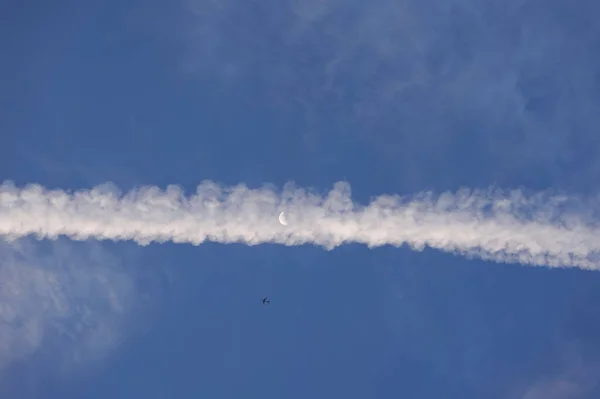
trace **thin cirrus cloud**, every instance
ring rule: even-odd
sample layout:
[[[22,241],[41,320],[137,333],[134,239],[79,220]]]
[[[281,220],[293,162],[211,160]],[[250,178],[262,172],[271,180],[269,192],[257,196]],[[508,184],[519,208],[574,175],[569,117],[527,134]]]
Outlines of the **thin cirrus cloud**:
[[[349,184],[339,182],[324,196],[288,183],[281,192],[267,186],[251,189],[242,184],[232,187],[221,186],[206,180],[198,186],[195,194],[187,197],[179,186],[169,186],[165,191],[155,187],[142,187],[124,194],[111,184],[74,192],[46,189],[38,184],[19,188],[6,181],[0,188],[0,234],[9,240],[32,235],[40,238],[55,239],[63,235],[74,240],[96,240],[133,241],[141,245],[166,241],[199,245],[207,241],[253,245],[268,243],[287,245],[313,244],[330,250],[348,243],[364,244],[371,248],[387,245],[408,247],[418,251],[428,247],[450,253],[492,261],[554,267],[577,267],[594,270],[600,268],[598,234],[593,202],[545,193],[526,193],[521,191],[469,190],[441,194],[421,193],[408,197],[385,195],[375,198],[366,206],[352,201]],[[283,210],[288,225],[280,224],[277,217]]]
[[[62,239],[36,245],[27,238],[9,243],[0,242],[0,372],[0,394],[6,389],[15,394],[15,389],[20,392],[27,385],[12,380],[9,368],[35,360],[36,373],[41,371],[58,373],[82,371],[81,367],[104,359],[121,342],[128,330],[128,319],[141,307],[140,292],[136,284],[138,277],[122,261],[96,243],[75,243]]]
[[[599,137],[594,131],[600,120],[598,36],[600,29],[591,17],[599,12],[598,2],[583,1],[565,9],[564,1],[479,0],[412,0],[338,1],[302,0],[247,2],[239,0],[210,1],[185,0],[183,16],[177,25],[185,47],[183,64],[203,78],[209,76],[227,82],[260,81],[260,101],[277,115],[295,115],[304,125],[293,126],[312,142],[326,144],[332,135],[344,140],[356,139],[373,150],[395,170],[412,170],[401,179],[413,182],[416,191],[421,187],[457,187],[461,185],[483,185],[493,182],[584,191],[600,176]],[[332,124],[323,128],[321,121]],[[425,158],[428,168],[421,167]]]

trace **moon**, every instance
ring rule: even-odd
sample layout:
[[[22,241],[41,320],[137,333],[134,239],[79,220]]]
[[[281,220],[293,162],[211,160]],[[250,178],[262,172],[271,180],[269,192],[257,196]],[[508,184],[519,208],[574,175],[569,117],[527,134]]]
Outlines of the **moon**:
[[[285,217],[285,213],[283,212],[281,212],[278,217],[279,222],[283,225],[286,226],[288,223]]]

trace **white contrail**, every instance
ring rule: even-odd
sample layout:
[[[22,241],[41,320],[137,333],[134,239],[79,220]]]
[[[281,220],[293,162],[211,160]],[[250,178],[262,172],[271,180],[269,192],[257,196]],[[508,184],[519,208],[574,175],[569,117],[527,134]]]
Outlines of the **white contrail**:
[[[132,240],[141,245],[168,241],[198,245],[206,241],[249,244],[274,243],[289,245],[314,244],[330,249],[346,243],[361,243],[371,247],[386,245],[400,246],[404,244],[418,251],[427,246],[445,251],[494,261],[562,267],[600,268],[600,231],[594,209],[568,198],[541,194],[527,196],[519,191],[504,193],[492,190],[461,191],[434,196],[430,193],[423,193],[409,198],[385,195],[374,199],[367,207],[352,202],[349,184],[339,183],[324,197],[287,184],[281,193],[270,187],[250,189],[243,185],[224,187],[208,181],[201,184],[194,195],[187,198],[178,186],[169,186],[165,191],[155,187],[143,187],[122,195],[110,185],[99,186],[89,191],[68,192],[60,190],[48,190],[38,185],[17,188],[10,181],[0,185],[0,234],[9,240],[29,235],[52,239],[63,235],[75,240]],[[286,212],[287,226],[279,224],[277,216],[282,211]]]

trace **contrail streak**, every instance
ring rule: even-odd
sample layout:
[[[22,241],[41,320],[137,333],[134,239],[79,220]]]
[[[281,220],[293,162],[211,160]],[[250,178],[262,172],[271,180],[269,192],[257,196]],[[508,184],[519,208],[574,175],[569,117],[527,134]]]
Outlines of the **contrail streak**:
[[[178,186],[168,186],[165,191],[155,187],[144,187],[122,194],[111,185],[98,186],[90,190],[71,192],[44,189],[41,185],[30,185],[20,189],[7,181],[0,186],[0,234],[9,240],[30,235],[53,240],[62,235],[75,240],[132,240],[141,245],[167,241],[197,245],[207,241],[254,245],[264,243],[291,245],[313,244],[332,249],[345,243],[362,243],[371,248],[384,245],[407,246],[415,250],[422,250],[427,246],[452,253],[494,261],[560,267],[600,268],[600,237],[595,210],[571,198],[541,194],[527,196],[519,191],[503,192],[496,190],[467,190],[435,196],[429,192],[407,197],[385,195],[375,198],[367,206],[353,203],[348,183],[336,183],[331,191],[324,196],[287,184],[281,192],[269,187],[250,189],[243,185],[225,188],[207,180],[199,185],[195,194],[187,198]],[[278,223],[277,214],[282,211],[286,212],[287,226]]]

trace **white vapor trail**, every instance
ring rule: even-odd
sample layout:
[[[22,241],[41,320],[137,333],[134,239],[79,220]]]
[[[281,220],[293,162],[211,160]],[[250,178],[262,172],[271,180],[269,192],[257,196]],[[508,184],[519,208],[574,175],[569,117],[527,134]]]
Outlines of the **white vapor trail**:
[[[207,180],[199,185],[195,194],[187,198],[178,186],[168,186],[165,191],[155,187],[144,187],[122,194],[110,184],[72,193],[60,190],[48,190],[39,185],[30,185],[20,189],[7,181],[0,186],[0,234],[8,241],[29,235],[56,240],[61,234],[75,240],[132,240],[141,245],[168,241],[198,245],[206,241],[249,244],[276,243],[290,246],[310,243],[331,249],[346,243],[362,243],[371,248],[386,245],[406,245],[415,250],[421,250],[427,246],[452,253],[494,261],[560,267],[600,268],[600,232],[594,207],[585,206],[579,201],[565,197],[537,194],[528,196],[520,191],[503,192],[496,190],[467,190],[435,196],[425,192],[409,198],[385,195],[375,198],[367,207],[352,202],[349,184],[339,182],[325,197],[287,184],[280,193],[270,186],[252,190],[243,185],[225,188]],[[286,212],[287,226],[280,224],[276,216],[282,211]]]

